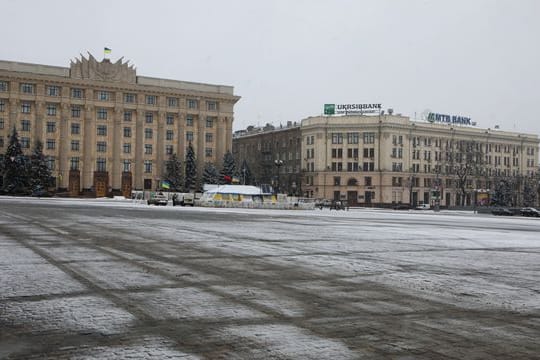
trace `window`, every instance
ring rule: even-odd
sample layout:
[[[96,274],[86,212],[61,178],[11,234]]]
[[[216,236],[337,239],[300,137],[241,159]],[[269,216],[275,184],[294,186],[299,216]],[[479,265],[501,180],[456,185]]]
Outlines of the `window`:
[[[79,170],[80,166],[80,161],[79,157],[72,157],[70,160],[70,170]]]
[[[169,125],[173,125],[174,123],[174,115],[172,114],[167,114],[166,119],[166,124]]]
[[[21,131],[30,131],[30,120],[22,120],[21,123]]]
[[[151,173],[152,171],[152,161],[150,160],[145,160],[144,163],[144,172],[147,173]]]
[[[402,163],[393,162],[392,165],[392,171],[399,172],[403,171],[402,170]]]
[[[145,115],[145,122],[148,123],[153,123],[153,113],[147,112]]]
[[[205,148],[205,157],[212,157],[213,153],[213,149],[211,148]]]
[[[367,186],[372,186],[372,177],[365,177],[364,180],[364,185]]]
[[[217,103],[218,102],[212,101],[208,101],[207,104],[207,110],[210,111],[217,111],[218,108]]]
[[[54,150],[56,146],[55,147],[56,143],[54,139],[47,139],[46,142],[46,149],[50,150]]]
[[[51,170],[55,170],[55,159],[52,157],[47,157],[46,159],[46,163],[47,167]]]
[[[98,100],[104,101],[108,101],[110,97],[110,95],[108,91],[99,91],[98,94]]]
[[[186,141],[191,142],[192,142],[194,138],[193,133],[194,132],[189,131],[187,132],[186,133]]]
[[[205,136],[205,142],[208,143],[212,143],[213,141],[213,134],[211,133],[206,133]]]
[[[193,116],[191,115],[187,115],[186,118],[186,126],[193,126]]]
[[[136,101],[136,95],[132,93],[125,93],[124,96],[124,103],[135,103]]]
[[[34,92],[34,86],[33,84],[23,83],[21,85],[21,92],[27,94],[33,94]]]
[[[157,103],[157,96],[153,95],[147,95],[146,98],[146,104],[149,105],[156,105]]]
[[[53,96],[55,97],[60,95],[60,88],[57,86],[46,86],[46,95],[49,96]]]
[[[169,107],[178,107],[178,98],[174,97],[168,97],[167,99],[167,103]]]
[[[47,132],[48,133],[52,133],[56,131],[56,123],[54,122],[47,122],[46,126]]]
[[[151,155],[152,153],[152,145],[150,144],[146,144],[144,145],[145,149],[145,154],[147,155]]]
[[[174,132],[171,130],[167,130],[166,133],[166,140],[173,140],[174,138]]]
[[[100,136],[106,136],[107,134],[107,126],[105,125],[101,125],[97,126],[97,135]]]
[[[131,143],[124,143],[123,146],[123,152],[126,153],[131,153]]]
[[[102,158],[97,158],[96,163],[96,171],[103,172],[107,171],[106,170],[106,159]]]
[[[340,186],[341,184],[341,177],[339,176],[334,176],[333,181],[334,179],[334,186]]]
[[[31,104],[29,103],[23,102],[21,105],[21,112],[24,113],[30,113],[31,111]]]
[[[80,149],[80,142],[77,140],[72,140],[71,143],[71,150],[74,151],[79,151]]]
[[[364,162],[363,165],[363,171],[374,171],[374,162]]]
[[[78,99],[83,98],[83,90],[79,88],[71,88],[71,96],[72,98],[76,98]]]
[[[214,118],[212,117],[207,117],[206,120],[206,128],[212,128],[214,125]]]
[[[0,136],[0,147],[4,147],[4,138]],[[1,158],[0,160],[1,162]]]
[[[73,106],[71,109],[71,116],[75,118],[79,118],[81,114],[81,108],[78,106]]]
[[[187,108],[190,109],[198,109],[198,101],[193,99],[187,99]]]
[[[130,172],[131,170],[131,160],[127,159],[126,159],[124,160],[123,161],[123,172]]]
[[[334,148],[330,151],[332,151],[332,158],[342,158],[343,156],[343,149],[339,148]]]
[[[347,149],[347,157],[349,158],[353,158],[357,159],[359,156],[359,150],[358,148],[354,148],[352,149]]]
[[[97,141],[97,145],[96,148],[97,152],[106,152],[106,148],[107,148],[106,142],[102,141],[98,142]]]
[[[353,132],[351,133],[347,133],[348,144],[358,144],[359,142],[359,133],[357,132]]]
[[[57,109],[56,105],[48,104],[46,110],[47,108],[47,115],[50,116],[56,116],[57,110]]]
[[[332,133],[332,144],[342,144],[343,142],[343,134],[341,133]]]
[[[145,139],[152,139],[153,135],[153,130],[150,128],[145,128]]]
[[[126,137],[131,137],[131,127],[124,127],[123,130],[123,136]]]
[[[97,118],[102,120],[106,120],[107,118],[107,110],[103,108],[99,108],[97,111]]]
[[[363,157],[366,158],[374,158],[374,148],[364,148],[363,151]]]
[[[171,145],[166,145],[166,154],[168,155],[172,155],[173,153],[173,146]]]
[[[128,122],[132,120],[132,111],[124,111],[124,121],[127,121]]]
[[[8,83],[5,81],[0,81],[0,92],[7,92],[8,90]]]
[[[2,118],[0,118],[0,129],[4,129],[4,119]]]
[[[5,101],[2,99],[0,99],[0,112],[4,112],[5,110]]]
[[[76,134],[80,134],[80,124],[78,123],[72,123],[71,126],[71,134],[76,135]]]
[[[20,140],[21,148],[29,148],[30,146],[30,138],[26,137],[21,137]]]
[[[355,172],[359,170],[359,166],[357,162],[348,162],[347,165],[347,171],[351,172]]]
[[[363,140],[364,144],[374,144],[375,140],[375,133],[371,132],[364,132],[363,135]]]

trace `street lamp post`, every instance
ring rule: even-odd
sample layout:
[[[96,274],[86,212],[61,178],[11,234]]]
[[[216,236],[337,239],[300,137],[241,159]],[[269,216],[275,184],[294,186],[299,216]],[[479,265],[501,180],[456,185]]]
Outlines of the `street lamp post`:
[[[283,160],[276,159],[274,162],[274,163],[277,168],[277,180],[276,189],[276,193],[279,193],[280,189],[280,167],[283,166],[284,163]]]

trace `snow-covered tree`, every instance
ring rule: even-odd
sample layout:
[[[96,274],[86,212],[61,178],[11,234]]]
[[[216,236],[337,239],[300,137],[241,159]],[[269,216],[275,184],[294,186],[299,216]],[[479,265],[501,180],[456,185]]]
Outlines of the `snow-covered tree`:
[[[197,172],[195,154],[192,144],[190,143],[187,150],[186,154],[185,165],[185,178],[184,189],[186,192],[193,191],[197,189]]]
[[[523,206],[528,207],[533,207],[537,205],[538,196],[539,178],[536,175],[530,176],[524,178],[523,183],[523,190],[522,194],[523,200]]]
[[[219,174],[217,170],[213,164],[208,162],[207,162],[204,167],[202,178],[202,182],[205,184],[218,184],[219,180]]]
[[[21,145],[19,141],[18,134],[14,126],[9,139],[9,143],[4,158],[4,176],[3,187],[4,191],[10,194],[26,194],[29,190],[29,178],[27,166],[27,160],[22,151]]]
[[[236,167],[234,158],[231,152],[227,151],[224,156],[222,169],[220,174],[221,176],[220,183],[231,182],[229,181],[225,181],[225,179],[232,179],[236,174]]]
[[[491,197],[491,201],[493,205],[506,206],[512,206],[512,200],[514,192],[512,183],[511,179],[507,178],[497,178],[493,181],[494,187]]]
[[[182,191],[184,184],[183,174],[183,170],[181,161],[174,152],[166,163],[166,171],[163,178],[169,183],[171,191],[180,192]]]
[[[34,148],[31,155],[30,162],[30,185],[32,190],[40,189],[45,189],[49,187],[51,182],[51,172],[47,165],[45,157],[43,153],[43,143],[39,140],[37,140]]]
[[[453,177],[453,182],[461,203],[457,205],[465,205],[465,200],[472,192],[476,186],[475,182],[481,179],[485,180],[486,169],[484,160],[485,158],[482,144],[474,140],[461,140],[456,142],[452,142],[446,152],[446,174]]]

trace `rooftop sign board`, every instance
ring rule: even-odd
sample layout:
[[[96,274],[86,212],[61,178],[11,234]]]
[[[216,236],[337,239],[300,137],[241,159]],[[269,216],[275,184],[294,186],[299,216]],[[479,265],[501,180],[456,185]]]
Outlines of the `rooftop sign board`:
[[[367,103],[363,104],[324,104],[324,115],[353,115],[372,114],[374,113],[379,114],[382,110],[382,104],[376,104]]]
[[[450,115],[435,113],[429,111],[425,111],[423,115],[424,119],[431,123],[442,123],[459,125],[463,125],[476,126],[476,122],[471,121],[471,118],[463,116],[455,115]]]

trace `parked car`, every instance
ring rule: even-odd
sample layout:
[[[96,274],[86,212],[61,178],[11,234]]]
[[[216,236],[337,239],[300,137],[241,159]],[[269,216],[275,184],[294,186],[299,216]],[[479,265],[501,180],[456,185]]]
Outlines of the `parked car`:
[[[160,192],[161,193],[154,194],[147,202],[148,205],[159,205],[166,206],[168,202],[168,200],[167,196]]]
[[[506,208],[499,207],[497,208],[492,209],[491,213],[494,215],[501,216],[512,216],[514,215],[513,212]]]
[[[36,188],[31,194],[32,197],[52,197],[53,195],[54,194],[50,192],[43,188]]]
[[[396,204],[394,204],[392,208],[395,210],[408,210],[412,207],[408,204],[400,203]]]
[[[430,208],[430,204],[420,204],[414,209],[419,210],[429,210]]]
[[[172,197],[173,202],[173,206],[179,206],[177,205],[184,206],[188,205],[190,206],[194,206],[195,196],[195,194],[191,193],[182,193],[180,194],[174,194],[173,199]]]
[[[317,199],[315,203],[315,207],[317,207],[322,210],[324,206],[325,207],[331,207],[332,203],[332,201],[327,199]]]
[[[330,206],[330,210],[334,209],[337,210],[343,210],[347,209],[348,211],[348,205],[347,201],[337,200],[333,200],[335,201],[332,201]]]
[[[523,208],[520,210],[520,214],[523,216],[532,217],[540,217],[540,211],[536,209],[531,207],[526,207],[528,208]]]

